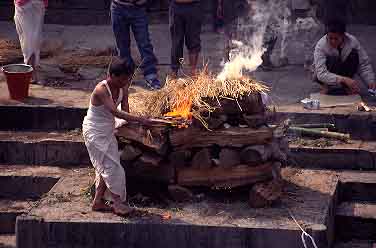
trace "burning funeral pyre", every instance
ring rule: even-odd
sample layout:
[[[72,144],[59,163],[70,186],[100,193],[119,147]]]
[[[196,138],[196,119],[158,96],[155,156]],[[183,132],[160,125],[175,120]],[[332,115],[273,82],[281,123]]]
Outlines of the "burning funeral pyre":
[[[257,207],[269,205],[281,195],[280,167],[286,162],[288,145],[286,141],[283,127],[272,128],[267,125],[268,121],[272,114],[263,104],[261,94],[268,90],[265,86],[249,78],[243,77],[236,80],[219,81],[204,71],[196,79],[188,79],[168,80],[165,86],[162,90],[152,93],[144,102],[147,106],[147,114],[155,118],[154,126],[145,127],[137,124],[128,123],[118,129],[118,135],[122,152],[121,158],[126,166],[127,176],[185,187],[206,186],[212,188],[232,188],[250,185],[250,204]]]

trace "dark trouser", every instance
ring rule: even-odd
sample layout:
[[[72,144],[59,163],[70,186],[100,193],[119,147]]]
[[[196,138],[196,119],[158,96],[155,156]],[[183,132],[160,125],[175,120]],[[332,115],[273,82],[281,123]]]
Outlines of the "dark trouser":
[[[342,62],[339,57],[327,57],[326,65],[329,72],[342,76],[346,77],[353,78],[358,70],[359,64],[359,55],[357,50],[353,49],[348,56],[345,61]],[[324,85],[328,88],[328,94],[333,95],[343,95],[347,94],[348,91],[347,86],[343,85],[336,86],[332,86],[326,85],[323,83],[317,80],[317,81],[320,85]]]
[[[270,37],[270,39],[266,40],[264,40],[264,46],[266,49],[267,50],[263,53],[262,58],[263,61],[262,66],[273,66],[272,61],[271,63],[271,58],[273,51],[274,48],[278,38],[277,36],[272,36],[274,37]]]
[[[154,75],[156,78],[157,70],[156,66],[157,60],[153,51],[153,47],[150,40],[148,26],[148,18],[145,9],[139,7],[122,5],[112,2],[111,7],[111,16],[112,26],[120,58],[126,60],[129,64],[134,64],[131,54],[130,44],[131,46],[130,29],[132,29],[142,60],[141,68],[142,68],[145,76]]]
[[[171,1],[169,13],[169,21],[171,37],[172,44],[171,53],[171,69],[176,72],[177,72],[181,65],[180,61],[183,57],[184,45],[184,40],[189,53],[194,54],[201,52],[201,40],[200,38],[202,22],[202,18],[203,18],[201,6],[199,2],[193,3],[178,4]]]
[[[219,0],[213,0],[213,21],[214,19],[213,25],[214,31],[216,31],[220,28],[223,28],[224,24],[224,22],[223,17],[219,16],[218,15],[217,11],[219,3]],[[222,9],[223,11],[223,7],[222,5]]]

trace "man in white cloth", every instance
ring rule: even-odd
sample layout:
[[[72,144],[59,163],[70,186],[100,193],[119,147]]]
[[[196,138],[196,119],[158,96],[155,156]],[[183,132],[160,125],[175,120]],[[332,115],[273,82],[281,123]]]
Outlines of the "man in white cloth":
[[[129,114],[128,91],[134,70],[134,66],[129,65],[122,61],[114,61],[110,67],[108,79],[98,83],[91,95],[89,108],[83,123],[83,137],[92,163],[96,172],[96,191],[91,210],[100,211],[112,210],[115,214],[124,215],[129,213],[132,210],[123,203],[126,201],[126,182],[125,173],[120,161],[120,157],[118,149],[118,144],[115,135],[115,117],[131,122],[138,122],[143,125],[147,125],[151,122],[146,119]],[[112,199],[113,204],[109,206],[105,204],[105,195]],[[121,103],[121,110],[117,109]]]
[[[40,49],[42,41],[42,29],[44,21],[45,11],[47,6],[48,0],[14,0],[15,8],[15,14],[14,19],[16,26],[17,31],[19,38],[24,59],[24,63],[32,66],[34,70],[33,75],[33,82],[38,82],[38,78],[37,74],[40,61]]]

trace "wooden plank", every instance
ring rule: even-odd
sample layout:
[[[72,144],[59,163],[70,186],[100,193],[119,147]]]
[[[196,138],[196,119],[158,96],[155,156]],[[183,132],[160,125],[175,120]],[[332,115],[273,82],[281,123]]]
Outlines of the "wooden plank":
[[[252,145],[254,146],[249,146],[245,148],[241,151],[240,156],[241,162],[250,165],[256,165],[267,161],[271,158],[272,154],[272,150],[271,146],[267,145]]]
[[[137,124],[129,123],[117,129],[117,136],[129,140],[136,142],[156,152],[161,155],[166,154],[167,150],[167,136],[166,132],[167,128],[165,127],[145,127]]]
[[[177,172],[177,184],[184,186],[195,186],[236,187],[255,183],[263,181],[272,178],[272,163],[266,163],[256,167],[250,167],[246,165],[239,165],[234,167],[228,168],[218,167],[202,170],[204,169],[196,169],[190,168],[179,170]]]
[[[196,153],[193,157],[192,162],[191,164],[192,168],[199,169],[207,169],[211,168],[212,162],[210,153],[209,149],[205,148]]]
[[[233,149],[228,149],[224,148],[226,149],[222,149],[219,154],[219,166],[223,167],[224,168],[229,168],[236,165],[240,164],[240,157],[239,152]]]
[[[181,129],[177,130],[173,130],[170,135],[170,141],[173,147],[178,149],[182,148],[193,147],[207,147],[215,144],[221,146],[243,147],[247,145],[264,144],[268,143],[272,139],[273,135],[272,129],[268,128],[252,129],[248,128],[244,128],[232,127],[233,128],[219,130],[215,131],[203,131],[202,129],[194,128]]]

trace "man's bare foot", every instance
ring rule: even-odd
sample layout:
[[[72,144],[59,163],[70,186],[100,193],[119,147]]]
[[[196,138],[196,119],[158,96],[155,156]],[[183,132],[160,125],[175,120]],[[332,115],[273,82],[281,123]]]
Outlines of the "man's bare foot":
[[[112,210],[111,206],[108,205],[103,202],[104,201],[101,201],[97,202],[93,202],[92,209],[94,211],[99,211],[101,212],[110,211]]]
[[[114,203],[112,206],[112,210],[116,215],[125,216],[129,215],[130,213],[134,211],[135,210],[121,203]]]

